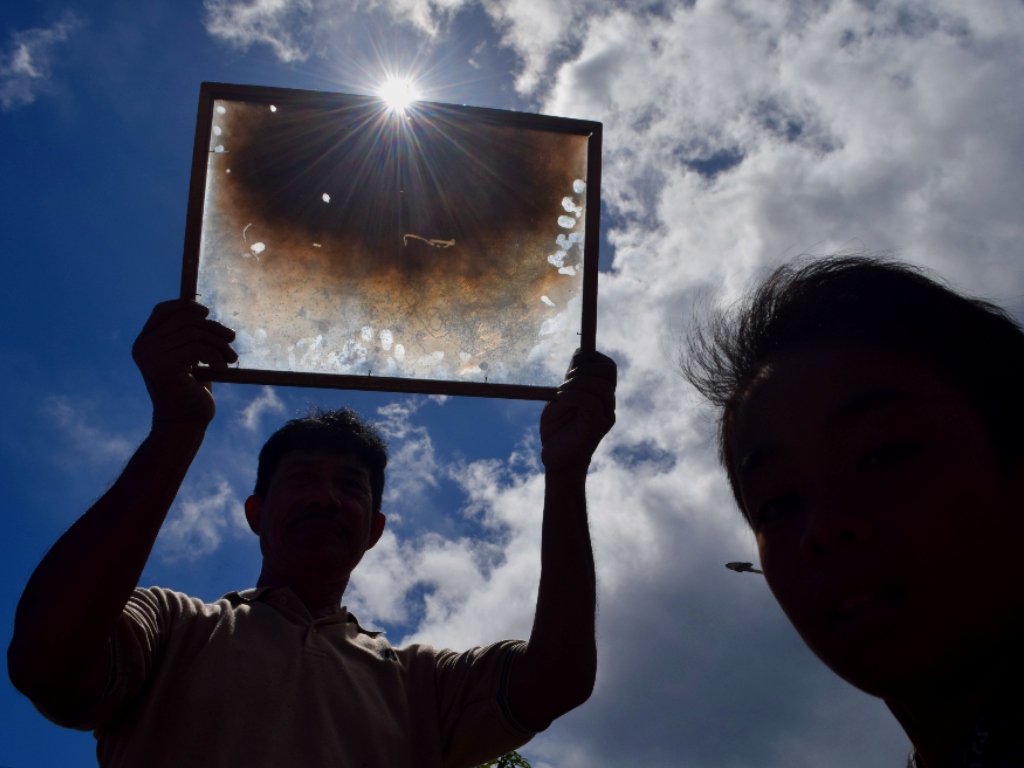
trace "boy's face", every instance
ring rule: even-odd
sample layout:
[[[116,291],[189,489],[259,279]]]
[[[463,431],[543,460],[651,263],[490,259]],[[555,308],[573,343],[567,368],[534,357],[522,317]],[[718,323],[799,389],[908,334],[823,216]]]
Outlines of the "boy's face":
[[[1020,625],[1024,601],[1019,553],[1024,531],[1024,471],[1003,472],[978,410],[934,369],[903,354],[864,344],[822,340],[795,347],[770,358],[737,415],[730,461],[736,469],[741,496],[755,531],[765,577],[782,608],[810,648],[838,674],[861,689],[884,698],[900,698],[955,681]]]

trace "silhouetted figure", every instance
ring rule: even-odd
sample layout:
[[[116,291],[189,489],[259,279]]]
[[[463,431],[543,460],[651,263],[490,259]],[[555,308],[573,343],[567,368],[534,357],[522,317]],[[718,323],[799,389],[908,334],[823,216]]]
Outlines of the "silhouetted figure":
[[[739,304],[712,317],[692,334],[682,362],[687,377],[719,410],[719,452],[739,508],[755,534],[766,583],[805,642],[832,670],[857,687],[884,700],[915,745],[909,764],[918,768],[1019,768],[1024,765],[1024,708],[1021,704],[1024,582],[1018,556],[1024,537],[1024,331],[1010,315],[988,302],[962,296],[914,267],[887,259],[837,257],[799,261],[776,269]]]
[[[592,453],[614,422],[615,363],[600,353],[577,354],[555,401],[546,406],[539,422],[545,483],[540,582],[534,626],[528,643],[509,640],[459,653],[418,644],[395,649],[377,632],[367,631],[341,603],[352,572],[385,531],[382,503],[387,455],[385,441],[351,410],[319,412],[289,422],[268,439],[260,454],[254,491],[244,504],[247,523],[260,540],[262,568],[254,588],[231,592],[213,604],[161,587],[137,588],[148,555],[216,409],[210,388],[191,375],[199,362],[221,370],[234,361],[233,331],[207,318],[207,308],[187,300],[158,304],[132,349],[154,405],[152,429],[114,484],[56,543],[34,572],[19,603],[8,658],[10,679],[52,722],[95,733],[101,766],[181,767],[338,766],[470,768],[510,752],[591,695],[596,667],[595,625],[596,585],[586,511],[585,482]]]

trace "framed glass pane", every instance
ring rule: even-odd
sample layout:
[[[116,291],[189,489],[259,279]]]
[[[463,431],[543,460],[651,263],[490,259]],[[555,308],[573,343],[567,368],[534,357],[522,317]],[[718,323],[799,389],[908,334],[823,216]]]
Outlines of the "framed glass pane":
[[[181,294],[210,306],[212,316],[237,331],[238,368],[208,377],[227,381],[548,399],[562,379],[573,350],[594,347],[599,199],[600,123],[422,102],[398,112],[369,97],[204,83],[201,92]]]

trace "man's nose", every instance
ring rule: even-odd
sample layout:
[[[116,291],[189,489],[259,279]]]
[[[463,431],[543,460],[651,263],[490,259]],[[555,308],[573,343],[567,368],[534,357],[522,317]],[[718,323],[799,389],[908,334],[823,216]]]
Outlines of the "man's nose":
[[[863,504],[857,497],[841,488],[832,487],[816,493],[809,499],[805,517],[806,525],[801,542],[801,550],[805,557],[816,559],[829,555],[835,555],[868,541],[873,533],[873,528]]]
[[[321,478],[312,483],[307,486],[308,499],[310,503],[314,503],[326,508],[331,508],[339,506],[341,501],[341,492],[329,479]]]

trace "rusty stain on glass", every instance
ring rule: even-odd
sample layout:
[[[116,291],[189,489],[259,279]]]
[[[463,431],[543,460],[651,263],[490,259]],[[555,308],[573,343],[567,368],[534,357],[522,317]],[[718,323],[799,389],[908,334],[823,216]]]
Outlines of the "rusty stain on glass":
[[[247,369],[557,386],[580,337],[588,136],[474,121],[438,105],[422,105],[399,116],[380,105],[269,104],[216,99],[212,115],[196,290],[215,318],[236,329],[240,368]]]

